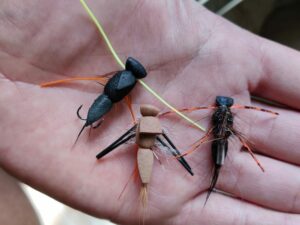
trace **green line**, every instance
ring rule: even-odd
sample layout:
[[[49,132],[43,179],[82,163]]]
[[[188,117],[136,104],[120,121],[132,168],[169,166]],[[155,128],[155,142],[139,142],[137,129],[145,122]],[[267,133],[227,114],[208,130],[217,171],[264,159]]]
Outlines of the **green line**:
[[[99,22],[84,0],[80,0],[81,3],[84,8],[87,12],[90,17],[98,29],[100,33],[104,39],[108,47],[117,63],[124,69],[125,69],[125,66],[118,56],[116,52],[112,46],[107,36]]]
[[[200,125],[188,117],[171,105],[165,100],[161,97],[152,89],[144,82],[142,80],[138,80],[141,85],[153,95],[160,101],[170,109],[180,116],[181,117],[187,121],[192,124],[196,127],[203,131],[205,131],[205,129]]]

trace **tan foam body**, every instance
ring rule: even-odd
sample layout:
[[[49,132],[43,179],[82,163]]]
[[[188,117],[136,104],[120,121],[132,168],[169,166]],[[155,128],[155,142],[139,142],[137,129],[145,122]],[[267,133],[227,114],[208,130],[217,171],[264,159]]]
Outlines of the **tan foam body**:
[[[143,185],[144,184],[149,184],[151,177],[154,158],[153,153],[151,149],[155,142],[156,136],[162,133],[161,125],[159,119],[156,117],[160,110],[151,105],[141,105],[141,113],[143,117],[139,121],[139,125],[138,123],[136,142],[139,147],[137,155],[137,159],[139,174]]]

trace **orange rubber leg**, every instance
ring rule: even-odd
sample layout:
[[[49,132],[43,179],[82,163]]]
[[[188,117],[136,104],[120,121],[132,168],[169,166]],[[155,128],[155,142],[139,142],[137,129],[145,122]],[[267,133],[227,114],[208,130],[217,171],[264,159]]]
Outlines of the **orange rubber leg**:
[[[132,100],[130,95],[127,95],[125,98],[126,105],[127,105],[131,114],[132,119],[134,124],[138,123],[137,122],[135,114],[132,107]]]
[[[218,108],[214,105],[209,105],[211,106],[201,107],[196,107],[186,108],[178,109],[178,111],[183,112],[191,112],[199,110],[208,109],[214,109]],[[164,116],[174,113],[173,111],[169,111],[159,114],[159,116]]]
[[[209,128],[211,129],[200,139],[199,140],[192,144],[191,149],[188,150],[184,153],[176,157],[183,157],[193,152],[197,149],[198,149],[199,146],[207,141],[208,141],[209,137],[210,137],[211,133],[213,130],[213,128]]]
[[[236,109],[250,109],[259,111],[263,112],[270,113],[276,116],[280,114],[279,113],[266,109],[254,106],[250,106],[238,105],[234,105],[229,108]]]
[[[260,168],[262,171],[263,172],[265,172],[265,169],[264,168],[259,161],[255,156],[249,145],[247,144],[246,139],[245,141],[242,137],[238,136],[237,136],[243,145],[243,147],[245,147],[251,156]]]
[[[108,78],[104,77],[100,77],[94,76],[96,77],[76,77],[64,79],[58,80],[42,83],[39,85],[42,87],[48,87],[55,86],[61,84],[63,84],[75,81],[96,81],[104,85],[105,85],[108,80]]]

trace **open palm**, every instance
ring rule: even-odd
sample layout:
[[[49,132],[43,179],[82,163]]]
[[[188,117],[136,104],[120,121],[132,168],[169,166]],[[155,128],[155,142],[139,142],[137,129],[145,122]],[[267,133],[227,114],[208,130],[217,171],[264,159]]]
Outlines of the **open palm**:
[[[72,145],[82,125],[82,121],[78,120],[75,113],[79,105],[83,104],[83,114],[102,90],[102,86],[92,82],[85,82],[45,89],[39,87],[38,83],[78,75],[98,75],[119,69],[96,30],[79,3],[75,1],[24,1],[13,0],[2,2],[0,12],[0,111],[1,115],[0,160],[2,167],[26,183],[77,209],[124,224],[138,224],[140,216],[139,186],[132,181],[119,201],[119,195],[134,168],[135,156],[132,146],[126,145],[97,163],[94,156],[109,143],[131,126],[131,117],[124,104],[120,103],[106,117],[103,125],[88,136],[88,131],[84,132],[73,150]],[[281,102],[293,108],[299,108],[300,96],[298,89],[300,82],[300,53],[255,36],[214,15],[192,1],[120,1],[90,1],[91,7],[104,26],[114,46],[124,61],[129,56],[135,57],[147,67],[149,74],[145,81],[177,108],[213,104],[216,95],[232,96],[238,104],[250,104],[250,93]],[[240,131],[246,134],[249,140],[255,144],[259,159],[267,171],[262,173],[248,154],[240,151],[241,145],[234,141],[230,143],[229,156],[221,173],[217,188],[234,196],[213,193],[204,209],[203,205],[211,173],[210,145],[206,144],[196,152],[186,157],[195,171],[195,177],[189,176],[174,159],[168,160],[164,169],[159,164],[155,165],[149,190],[149,201],[146,218],[148,224],[279,224],[300,224],[300,170],[299,131],[300,115],[296,110],[272,108],[281,114],[276,118],[261,112],[246,110],[235,111],[238,116],[237,123]],[[205,134],[174,116],[162,119],[176,145],[184,148]],[[138,84],[132,93],[134,105],[137,113],[139,104],[150,103],[166,109]],[[195,113],[192,117],[199,120],[202,116]],[[210,122],[207,118],[200,121],[204,124]]]

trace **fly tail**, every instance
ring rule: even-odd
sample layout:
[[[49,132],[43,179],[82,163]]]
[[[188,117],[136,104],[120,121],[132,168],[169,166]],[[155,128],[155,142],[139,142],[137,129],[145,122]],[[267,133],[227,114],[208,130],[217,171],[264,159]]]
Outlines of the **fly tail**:
[[[210,185],[207,196],[206,195],[206,199],[204,205],[205,206],[212,192],[216,185],[219,175],[219,174],[221,167],[220,165],[216,165],[213,172],[213,177],[212,177]]]
[[[140,222],[144,225],[145,223],[145,219],[147,211],[148,197],[148,189],[147,184],[142,184],[142,186],[140,192],[140,199],[142,206],[142,210],[141,217],[142,217]]]
[[[73,148],[75,146],[80,136],[83,131],[87,126],[87,123],[85,123],[77,136],[77,137],[73,145]]]
[[[143,207],[144,209],[147,205],[148,201],[148,195],[147,184],[142,184],[142,186],[140,192],[140,199]]]

